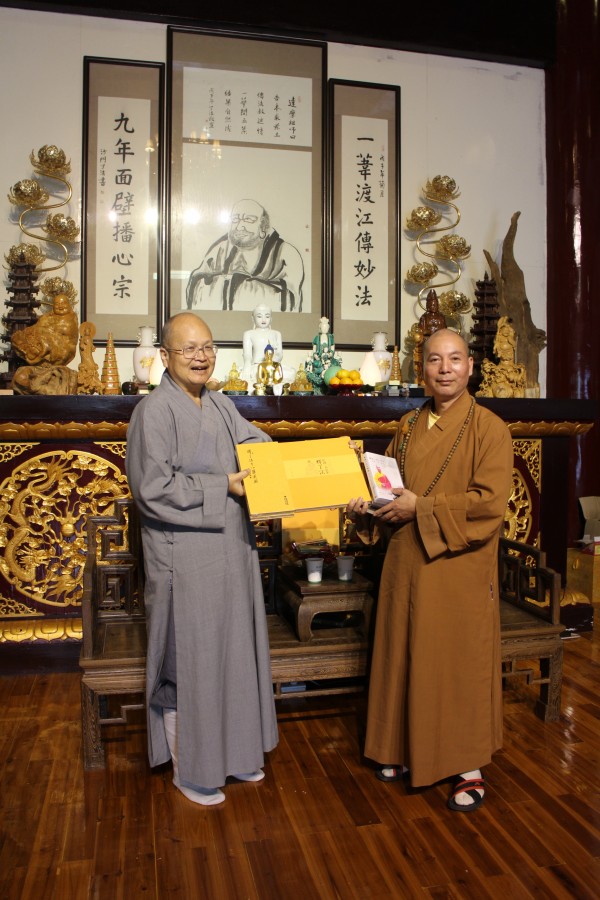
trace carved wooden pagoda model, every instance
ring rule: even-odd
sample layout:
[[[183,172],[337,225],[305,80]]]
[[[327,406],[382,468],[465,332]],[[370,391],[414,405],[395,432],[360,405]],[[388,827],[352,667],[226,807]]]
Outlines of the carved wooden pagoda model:
[[[493,349],[499,317],[500,317],[496,283],[485,271],[483,281],[477,281],[475,293],[476,299],[473,304],[473,323],[471,329],[472,340],[468,343],[474,359],[473,372],[469,382],[469,390],[474,393],[479,387],[482,380],[481,364],[485,358],[494,359]]]
[[[7,277],[10,283],[7,289],[9,296],[5,302],[8,312],[2,316],[2,322],[4,329],[0,337],[0,341],[9,345],[8,349],[0,350],[0,362],[8,362],[8,369],[0,374],[0,388],[7,390],[10,386],[16,369],[25,363],[12,349],[11,344],[12,335],[17,331],[21,330],[37,322],[36,310],[40,307],[41,303],[36,296],[40,288],[36,284],[38,277],[35,264],[27,261],[24,253],[20,253],[19,258],[13,261]]]

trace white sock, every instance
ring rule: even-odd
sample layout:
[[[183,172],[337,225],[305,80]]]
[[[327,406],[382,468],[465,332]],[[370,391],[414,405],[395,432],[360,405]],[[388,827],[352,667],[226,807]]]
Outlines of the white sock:
[[[193,789],[181,785],[179,777],[177,751],[177,709],[163,709],[163,720],[167,741],[173,764],[173,783],[186,798],[195,803],[202,805],[215,805],[225,801],[225,794],[218,788],[206,788],[198,786]]]
[[[260,769],[250,773],[244,773],[236,774],[232,776],[239,780],[247,782],[258,782],[264,779],[265,773]]]
[[[393,777],[395,773],[394,768],[400,768],[401,775],[408,772],[408,768],[403,765],[399,767],[383,767],[381,770],[382,774],[387,777]]]
[[[473,804],[473,799],[466,792],[462,791],[453,798],[458,805],[465,806],[469,806]],[[465,773],[461,773],[458,777],[464,780],[481,779],[481,770],[477,769]],[[483,789],[476,788],[477,792],[482,797],[484,793]]]
[[[218,788],[208,789],[199,787],[195,789],[188,788],[177,783],[174,778],[174,783],[178,789],[186,798],[195,803],[202,805],[217,805],[225,800],[225,793]]]

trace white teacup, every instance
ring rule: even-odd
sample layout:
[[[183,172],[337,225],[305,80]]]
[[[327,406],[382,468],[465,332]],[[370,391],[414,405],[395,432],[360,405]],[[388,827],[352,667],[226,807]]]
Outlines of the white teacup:
[[[318,583],[322,581],[323,565],[323,558],[307,558],[306,560],[307,578],[310,583]]]

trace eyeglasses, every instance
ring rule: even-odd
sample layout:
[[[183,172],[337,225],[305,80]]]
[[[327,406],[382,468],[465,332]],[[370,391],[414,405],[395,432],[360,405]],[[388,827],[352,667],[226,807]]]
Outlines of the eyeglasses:
[[[191,360],[195,358],[199,355],[203,355],[207,358],[215,357],[218,349],[215,344],[207,344],[201,347],[189,345],[182,348],[163,348],[168,352],[181,353],[184,359]]]

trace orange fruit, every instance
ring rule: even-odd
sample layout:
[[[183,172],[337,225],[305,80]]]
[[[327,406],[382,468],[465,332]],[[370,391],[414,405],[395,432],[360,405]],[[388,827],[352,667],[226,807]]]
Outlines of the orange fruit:
[[[350,377],[354,383],[362,383],[362,379],[359,371],[357,370],[352,370],[350,373]]]
[[[336,386],[340,384],[340,379],[336,376],[335,376],[331,378],[329,382],[330,386]]]
[[[349,371],[342,368],[337,371],[337,376],[340,380],[341,381],[345,378],[349,377]]]

